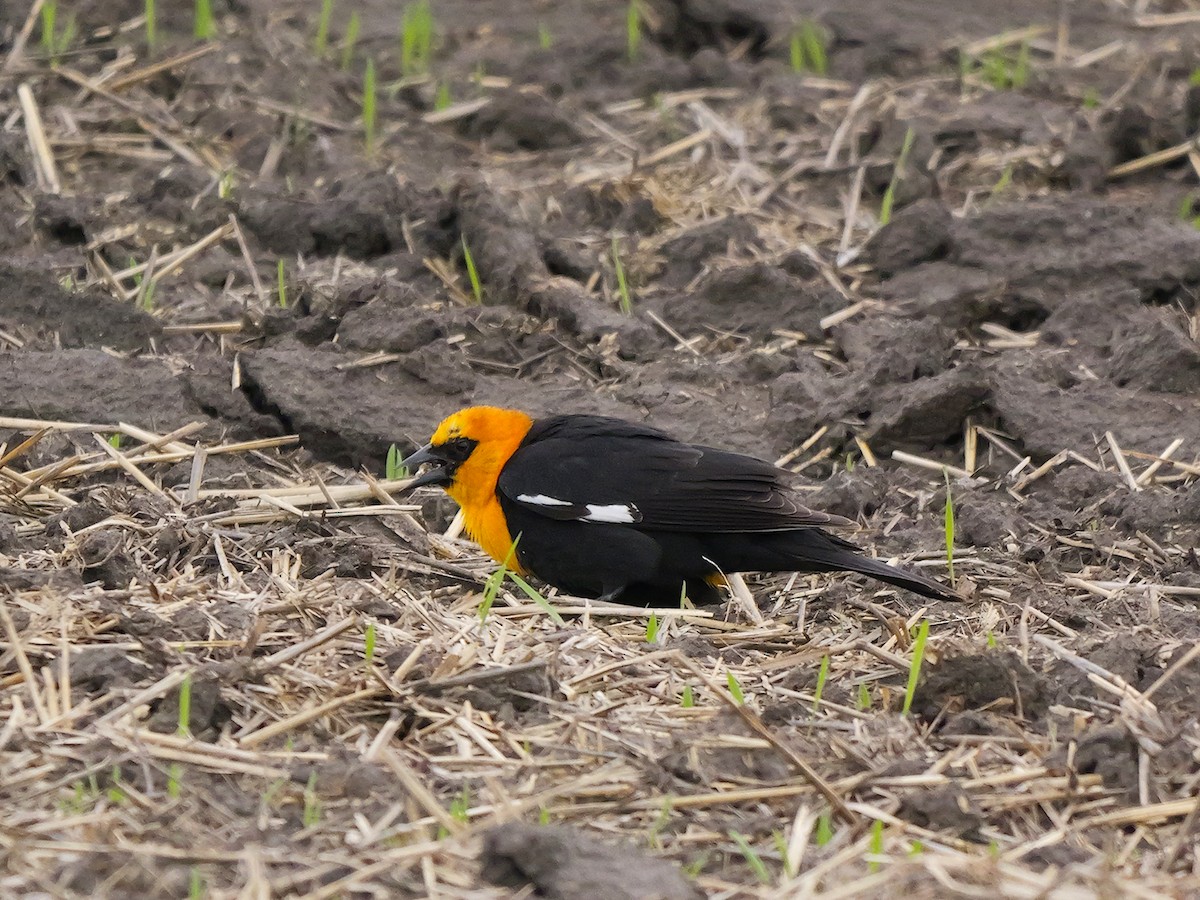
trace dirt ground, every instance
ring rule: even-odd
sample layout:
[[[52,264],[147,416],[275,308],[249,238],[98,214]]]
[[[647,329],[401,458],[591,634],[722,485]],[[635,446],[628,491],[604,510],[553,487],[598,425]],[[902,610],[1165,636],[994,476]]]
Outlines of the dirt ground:
[[[431,0],[428,44],[419,4],[334,0],[323,48],[320,0],[212,0],[213,33],[196,37],[192,3],[159,2],[152,28],[135,0],[59,3],[50,34],[42,2],[0,4],[0,895],[18,897],[385,897],[1197,896],[1200,888],[1200,146],[1200,8],[1191,0],[1028,0],[983,5],[932,0],[527,0]],[[757,608],[615,610],[549,594],[555,617],[507,581],[481,615],[491,564],[450,530],[453,508],[435,493],[407,495],[385,457],[423,442],[443,415],[473,402],[620,415],[788,466],[814,507],[860,520],[868,549],[956,583],[966,600],[939,604],[846,577],[749,577]]]

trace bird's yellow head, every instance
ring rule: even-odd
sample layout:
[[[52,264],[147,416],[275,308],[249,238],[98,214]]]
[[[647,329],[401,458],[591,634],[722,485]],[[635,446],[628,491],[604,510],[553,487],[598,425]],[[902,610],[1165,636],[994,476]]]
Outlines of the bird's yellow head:
[[[429,463],[430,468],[416,478],[411,486],[434,485],[443,487],[453,499],[465,508],[482,505],[494,498],[496,482],[502,468],[518,447],[532,425],[532,419],[524,413],[516,410],[479,406],[462,409],[443,420],[435,431],[430,442],[404,461],[403,465],[413,469]]]

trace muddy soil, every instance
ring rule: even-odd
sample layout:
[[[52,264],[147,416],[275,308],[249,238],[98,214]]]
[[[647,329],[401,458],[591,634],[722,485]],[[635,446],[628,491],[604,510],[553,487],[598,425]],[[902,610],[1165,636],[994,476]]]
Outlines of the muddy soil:
[[[1039,764],[1070,778],[1099,773],[1113,804],[1168,802],[1194,783],[1200,668],[1183,656],[1200,637],[1200,187],[1200,155],[1186,143],[1200,128],[1200,20],[1182,4],[884,2],[642,0],[634,39],[625,2],[432,0],[433,42],[404,49],[397,3],[334,4],[326,47],[315,46],[320,3],[214,0],[214,38],[194,38],[191,4],[163,4],[150,48],[140,2],[82,2],[58,13],[59,46],[23,1],[0,5],[0,457],[40,428],[14,419],[77,423],[11,463],[0,525],[0,584],[9,592],[91,593],[86,608],[105,629],[76,639],[75,680],[86,695],[149,686],[167,674],[180,639],[213,671],[196,683],[194,733],[204,741],[274,714],[228,696],[240,673],[224,647],[262,637],[237,603],[213,599],[190,611],[172,578],[225,579],[250,560],[294,551],[302,578],[369,581],[404,565],[413,590],[445,603],[478,586],[411,527],[328,523],[210,536],[210,507],[180,520],[125,493],[146,487],[110,471],[59,486],[73,507],[53,516],[22,503],[24,472],[97,449],[91,435],[125,422],[162,434],[199,422],[187,440],[214,443],[298,434],[299,450],[210,459],[209,485],[272,486],[315,466],[347,477],[360,466],[380,476],[389,448],[413,449],[449,411],[478,403],[623,416],[788,465],[816,507],[862,521],[864,545],[947,578],[944,507],[956,509],[955,572],[969,600],[928,607],[885,593],[892,636],[908,634],[917,611],[934,622],[928,669],[913,705],[930,741],[1032,740]],[[108,855],[106,871],[11,872],[25,889],[177,896],[198,864],[215,889],[237,891],[243,875],[215,872],[216,858],[132,865]],[[483,865],[551,896],[579,896],[573,880],[612,863],[597,836],[629,835],[619,819],[592,834],[529,837],[563,844],[564,871],[520,861],[530,847],[489,837]],[[986,843],[1011,807],[969,801],[955,784],[925,798],[902,781],[934,764],[932,750],[885,791],[897,816],[926,831]],[[803,604],[800,638],[834,646],[880,625],[856,600],[863,585],[836,580]],[[232,848],[250,832],[269,843],[313,823],[264,828],[261,809],[235,810],[228,784],[208,773]],[[877,701],[861,719],[896,724],[902,672],[829,685],[848,710],[866,683]],[[757,868],[731,845],[691,867],[714,892],[753,886]],[[781,867],[771,836],[795,814],[749,803],[739,819],[704,825],[745,834]],[[521,685],[493,702],[491,712],[520,723],[567,702],[547,685]],[[763,614],[792,622],[807,581],[753,580]],[[331,859],[290,883],[287,864],[243,862],[249,880],[266,865],[280,892],[311,890],[344,874]],[[649,862],[611,895],[688,896],[689,886]],[[808,704],[762,710],[815,755]],[[734,764],[694,757],[653,777],[714,782]],[[852,780],[873,768],[842,743],[824,776]],[[1154,858],[1165,877],[1196,866],[1190,837]],[[179,461],[145,469],[159,486],[183,490],[190,468]],[[729,650],[710,634],[680,647],[690,658],[724,660]],[[23,679],[11,635],[0,656],[0,690]],[[179,704],[155,697],[148,726],[169,733]],[[687,864],[692,845],[655,833],[657,855]],[[121,598],[148,589],[166,605],[131,616]],[[414,868],[386,883],[406,895],[433,889]],[[688,730],[633,754],[692,752]],[[1158,719],[1112,693],[1153,688]],[[743,775],[757,784],[788,779],[776,757]],[[450,511],[433,497],[419,497],[429,526],[444,529]],[[373,129],[362,114],[368,62],[377,79]],[[875,774],[912,759],[889,742]],[[427,712],[405,710],[400,734],[429,725]],[[32,628],[39,616],[13,601],[13,628]],[[386,622],[389,606],[376,598],[356,610]],[[446,646],[411,670],[435,675]],[[85,770],[99,761],[94,747],[71,758]],[[417,643],[389,648],[394,670]],[[459,784],[435,785],[448,806]]]

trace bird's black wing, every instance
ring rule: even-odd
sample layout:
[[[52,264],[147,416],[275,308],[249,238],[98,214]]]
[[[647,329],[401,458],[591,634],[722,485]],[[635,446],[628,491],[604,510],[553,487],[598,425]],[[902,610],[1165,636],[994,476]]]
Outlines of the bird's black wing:
[[[847,525],[848,520],[811,510],[801,505],[783,480],[788,474],[767,462],[737,453],[682,443],[655,429],[599,416],[559,416],[538,421],[502,470],[497,487],[503,498],[550,519],[633,525],[648,529],[703,532],[773,532],[813,526]]]

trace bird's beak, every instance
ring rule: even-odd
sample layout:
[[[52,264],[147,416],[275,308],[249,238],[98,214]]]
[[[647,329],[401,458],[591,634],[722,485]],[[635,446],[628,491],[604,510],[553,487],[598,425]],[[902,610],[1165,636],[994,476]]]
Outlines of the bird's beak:
[[[452,477],[446,466],[446,461],[437,452],[432,444],[427,444],[402,461],[402,465],[412,473],[425,464],[433,464],[429,469],[415,478],[409,485],[409,490],[428,485],[446,487],[452,483]]]

